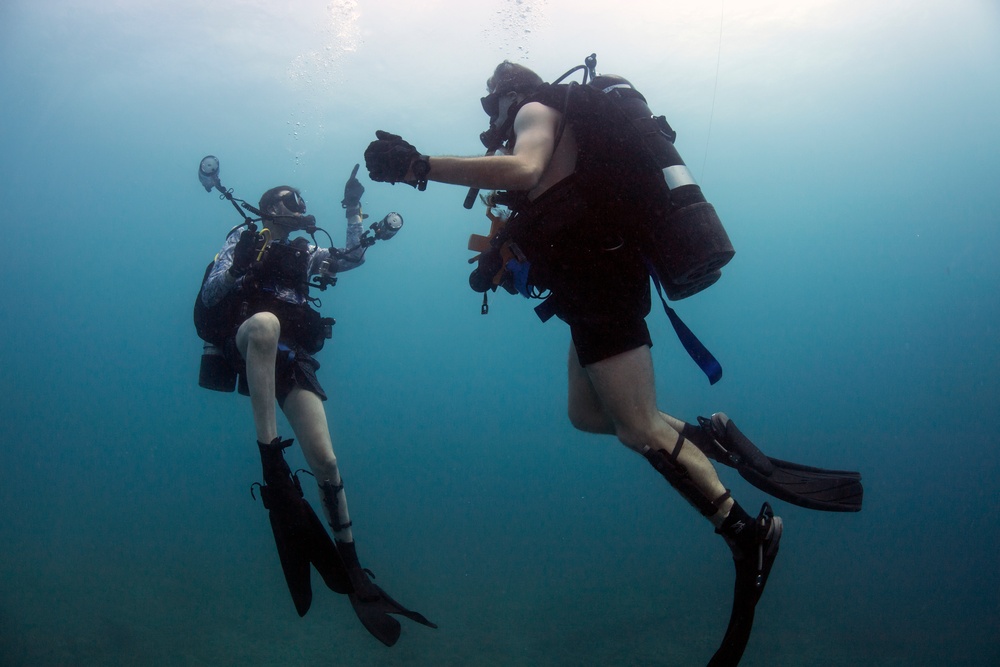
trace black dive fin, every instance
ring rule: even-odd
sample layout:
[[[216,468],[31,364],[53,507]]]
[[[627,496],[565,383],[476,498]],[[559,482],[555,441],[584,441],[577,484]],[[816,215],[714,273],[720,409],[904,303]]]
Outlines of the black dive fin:
[[[330,589],[346,595],[353,590],[344,565],[333,543],[316,514],[305,499],[297,475],[292,475],[280,451],[292,442],[288,440],[276,445],[259,444],[264,472],[264,484],[260,486],[261,499],[269,514],[269,518],[283,572],[297,612],[301,617],[306,614],[311,604],[310,564],[314,565]]]
[[[302,498],[303,511],[307,513],[310,526],[307,537],[303,542],[306,547],[309,561],[316,569],[327,586],[331,590],[340,594],[350,594],[353,589],[344,564],[339,555],[333,541],[328,534],[321,521],[306,500]]]
[[[369,633],[388,647],[392,647],[398,640],[401,634],[401,625],[397,619],[365,603],[361,602],[357,596],[352,594],[350,600],[356,614],[362,624]]]
[[[298,548],[298,535],[300,530],[277,512],[273,510],[269,512],[269,518],[284,576],[297,612],[300,616],[304,616],[310,608],[312,597],[310,581],[310,563],[308,558],[302,550]],[[265,500],[265,508],[270,501]]]
[[[698,417],[701,430],[707,437],[694,437],[690,438],[707,456],[737,470],[742,477],[755,486],[778,499],[809,509],[836,512],[856,512],[862,509],[863,491],[860,473],[852,471],[829,470],[802,465],[768,457],[749,440],[724,413],[715,413],[711,419]]]
[[[387,646],[393,646],[399,638],[401,633],[400,622],[390,614],[403,616],[431,628],[439,627],[421,614],[408,609],[396,601],[370,579],[371,572],[360,566],[354,542],[337,542],[337,547],[346,566],[353,589],[350,600],[356,614],[363,625],[373,636]]]
[[[727,540],[733,552],[733,558],[736,570],[733,605],[730,620],[721,645],[708,663],[708,667],[735,667],[740,661],[750,638],[755,615],[755,607],[762,594],[779,549],[783,526],[780,518],[773,515],[772,507],[765,502],[755,522],[755,536],[749,550]]]
[[[395,644],[401,634],[401,627],[398,621],[389,614],[394,614],[406,617],[416,622],[432,628],[437,628],[437,625],[431,622],[421,614],[405,608],[374,583],[369,581],[365,599],[357,594],[350,594],[350,599],[356,614],[363,625],[369,632],[387,646],[391,646]]]

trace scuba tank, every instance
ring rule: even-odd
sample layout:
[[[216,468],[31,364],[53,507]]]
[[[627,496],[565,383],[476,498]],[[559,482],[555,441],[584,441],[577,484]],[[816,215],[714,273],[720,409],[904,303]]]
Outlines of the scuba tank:
[[[660,172],[669,197],[656,203],[650,224],[640,225],[644,253],[662,282],[669,299],[678,300],[692,295],[715,283],[721,275],[720,269],[733,258],[735,251],[714,207],[708,202],[673,144],[676,135],[663,116],[654,116],[643,95],[622,77],[614,75],[598,75],[588,84],[608,95],[639,135],[648,156]]]
[[[708,202],[674,145],[676,134],[663,116],[654,116],[642,94],[625,78],[615,75],[596,75],[597,54],[592,54],[581,64],[566,72],[544,91],[528,99],[561,110],[565,121],[574,129],[581,152],[587,154],[589,162],[578,166],[578,174],[588,173],[587,190],[598,199],[616,193],[619,199],[637,205],[628,213],[636,223],[632,227],[652,273],[658,279],[669,299],[680,300],[704,290],[721,278],[721,269],[734,257],[735,251],[713,205]],[[477,291],[495,288],[498,284],[491,264],[485,275],[471,275],[471,286]],[[487,155],[493,154],[506,134],[491,124],[491,128],[480,137],[487,146]],[[578,70],[584,70],[582,83],[573,82],[555,91],[562,81]],[[478,192],[474,187],[466,198],[465,207],[470,208]],[[478,243],[469,248],[483,254],[485,249]]]

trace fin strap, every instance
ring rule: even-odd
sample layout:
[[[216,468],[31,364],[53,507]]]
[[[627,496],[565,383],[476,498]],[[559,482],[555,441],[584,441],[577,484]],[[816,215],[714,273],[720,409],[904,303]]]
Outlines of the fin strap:
[[[721,506],[724,502],[732,497],[730,489],[726,489],[724,493],[719,496],[719,497],[712,501],[713,505],[715,505],[718,510],[721,510]]]
[[[353,526],[353,520],[349,520],[343,523],[339,522],[338,513],[339,503],[336,496],[344,490],[343,480],[339,485],[333,484],[330,480],[326,480],[320,485],[321,493],[321,500],[327,508],[330,528],[336,533],[338,533]]]
[[[675,468],[684,473],[686,473],[686,468],[678,462],[679,455],[683,446],[685,438],[682,433],[678,433],[678,437],[674,445],[673,451],[667,454],[668,459]]]
[[[257,444],[261,447],[270,447],[279,450],[283,450],[289,447],[294,443],[294,439],[291,438],[283,440],[280,436],[276,436],[270,443],[263,443],[257,440]]]

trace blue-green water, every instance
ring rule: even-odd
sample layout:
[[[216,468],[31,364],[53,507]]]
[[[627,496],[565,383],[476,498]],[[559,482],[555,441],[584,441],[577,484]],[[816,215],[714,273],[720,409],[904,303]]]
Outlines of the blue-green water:
[[[724,410],[772,456],[864,472],[866,510],[856,515],[821,514],[774,502],[787,529],[743,665],[991,665],[1000,660],[1000,586],[997,569],[1000,234],[1000,11],[993,2],[886,2],[863,9],[850,2],[636,3],[628,11],[585,2],[237,2],[13,2],[0,8],[0,170],[6,242],[2,279],[0,553],[0,663],[14,665],[700,665],[713,653],[728,620],[732,575],[728,552],[711,530],[644,462],[610,439],[575,433],[565,419],[565,326],[539,323],[524,300],[497,295],[487,318],[467,285],[467,235],[487,228],[481,209],[463,210],[464,189],[432,184],[425,193],[365,181],[367,212],[401,211],[407,224],[394,240],[371,248],[366,265],[321,296],[338,323],[319,370],[362,558],[390,593],[440,624],[436,632],[406,622],[400,644],[388,650],[364,632],[345,599],[317,586],[313,609],[299,620],[285,589],[265,514],[248,490],[260,475],[247,399],[196,387],[200,347],[189,316],[203,268],[239,217],[194,179],[202,155],[220,156],[223,182],[249,201],[278,182],[298,185],[323,225],[342,243],[341,186],[377,127],[399,132],[426,153],[477,154],[484,79],[503,57],[524,61],[551,80],[595,50],[601,70],[627,75],[679,132],[678,146],[723,218],[738,252],[719,284],[675,307],[724,364],[724,381],[710,388],[655,309],[650,317],[661,407],[682,419]],[[720,474],[745,506],[756,508],[764,496],[726,469]]]

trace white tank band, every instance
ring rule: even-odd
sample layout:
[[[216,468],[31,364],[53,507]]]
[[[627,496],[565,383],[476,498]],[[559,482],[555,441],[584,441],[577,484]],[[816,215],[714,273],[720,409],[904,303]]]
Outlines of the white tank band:
[[[668,167],[662,170],[664,178],[669,189],[673,190],[686,185],[696,185],[695,179],[686,165],[681,164]]]

